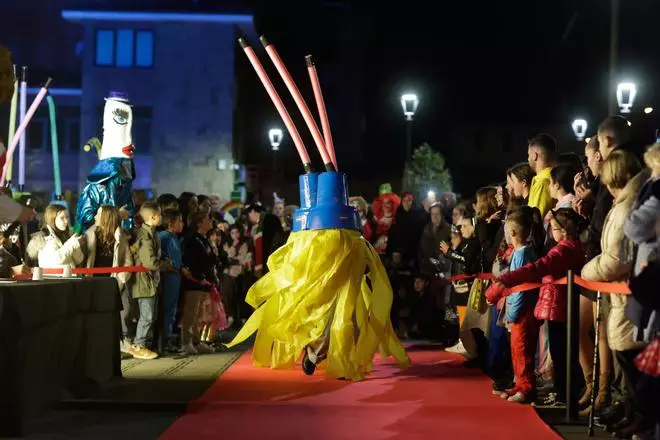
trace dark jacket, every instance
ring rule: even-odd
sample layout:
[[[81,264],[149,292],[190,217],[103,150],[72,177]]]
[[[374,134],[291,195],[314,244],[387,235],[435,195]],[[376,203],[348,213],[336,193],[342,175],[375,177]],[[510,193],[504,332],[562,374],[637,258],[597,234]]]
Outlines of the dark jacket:
[[[401,253],[404,261],[408,262],[416,257],[421,235],[424,228],[423,217],[419,210],[413,208],[408,212],[400,206],[397,211],[395,217],[395,221],[389,232],[387,248],[386,252],[388,256],[395,252]]]
[[[461,265],[464,269],[462,273],[472,275],[482,271],[481,248],[478,240],[474,237],[465,240],[464,238],[456,250],[450,250],[445,256],[455,264]]]
[[[655,233],[655,226],[658,217],[657,206],[657,200],[660,200],[660,180],[653,181],[649,180],[641,188],[634,207],[626,222],[624,229],[627,238],[633,242],[634,246],[633,254],[634,270],[634,275],[637,276],[641,274],[642,263],[648,262],[649,259],[657,258],[655,254],[658,238]],[[634,325],[641,329],[646,329],[652,317],[653,307],[642,304],[639,293],[629,297],[626,311],[626,315]],[[638,338],[643,337],[643,332],[638,332]],[[650,290],[657,294],[657,287]]]
[[[588,229],[588,235],[586,247],[586,260],[589,261],[597,256],[601,253],[601,239],[602,231],[606,217],[612,206],[613,198],[606,186],[598,178],[592,185],[592,193],[595,199],[595,205],[590,219],[590,223]]]
[[[481,247],[482,266],[482,270],[486,272],[490,272],[501,243],[501,237],[497,242],[498,233],[503,222],[495,220],[488,223],[480,218],[475,225],[475,235],[479,242]]]
[[[443,241],[449,243],[451,235],[451,227],[443,220],[436,230],[432,223],[427,224],[423,231],[419,244],[418,255],[418,265],[419,271],[427,275],[432,276],[435,272],[435,268],[429,260],[432,258],[438,258],[440,254],[440,242]]]
[[[195,280],[191,280],[183,277],[183,290],[189,290],[208,291],[210,286],[201,284],[202,281],[207,281],[212,284],[216,282],[215,273],[216,257],[207,238],[196,232],[188,235],[184,240],[183,249],[182,267],[188,269]]]

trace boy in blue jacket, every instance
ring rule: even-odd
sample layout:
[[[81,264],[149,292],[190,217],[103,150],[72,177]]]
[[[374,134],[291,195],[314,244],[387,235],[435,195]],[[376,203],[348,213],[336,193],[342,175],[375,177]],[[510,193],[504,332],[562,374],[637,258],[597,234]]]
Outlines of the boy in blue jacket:
[[[164,211],[162,218],[162,225],[165,229],[158,233],[161,243],[161,247],[163,258],[169,259],[174,269],[166,273],[165,272],[163,288],[163,308],[164,312],[163,327],[163,338],[167,343],[166,350],[172,352],[178,351],[175,346],[172,336],[176,318],[177,308],[179,300],[181,284],[181,277],[179,272],[182,266],[182,254],[180,236],[184,225],[182,215],[180,211],[173,209],[169,209]]]

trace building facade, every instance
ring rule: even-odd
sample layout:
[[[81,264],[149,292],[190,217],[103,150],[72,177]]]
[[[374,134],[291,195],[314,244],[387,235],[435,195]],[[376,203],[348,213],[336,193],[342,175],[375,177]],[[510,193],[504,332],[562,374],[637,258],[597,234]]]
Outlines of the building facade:
[[[197,193],[217,193],[228,199],[234,185],[233,135],[236,35],[238,31],[251,32],[252,16],[209,13],[75,11],[64,10],[61,17],[84,27],[82,66],[82,92],[80,98],[80,146],[89,138],[101,135],[104,98],[111,89],[128,92],[134,111],[133,139],[136,149],[137,188],[149,188],[158,193],[189,191]],[[78,179],[81,185],[96,159],[94,154],[80,154],[78,164]]]

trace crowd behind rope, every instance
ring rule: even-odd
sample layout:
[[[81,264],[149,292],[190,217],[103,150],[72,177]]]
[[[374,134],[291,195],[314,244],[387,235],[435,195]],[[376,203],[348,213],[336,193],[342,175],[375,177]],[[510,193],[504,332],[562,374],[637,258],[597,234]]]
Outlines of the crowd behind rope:
[[[479,189],[473,199],[456,200],[452,194],[445,194],[438,200],[426,199],[416,208],[413,194],[405,193],[400,197],[383,190],[370,211],[359,197],[354,202],[363,219],[365,237],[374,243],[387,265],[395,294],[392,317],[400,337],[439,339],[453,352],[466,357],[466,365],[482,368],[493,379],[492,394],[513,403],[561,407],[565,405],[567,376],[571,375],[581,415],[594,414],[597,422],[619,438],[656,438],[660,418],[659,383],[658,296],[660,292],[660,143],[648,147],[639,157],[629,143],[630,129],[627,120],[618,116],[606,118],[598,128],[598,133],[585,146],[583,158],[575,154],[558,154],[554,137],[541,133],[528,141],[527,160],[509,167],[501,183]],[[567,286],[555,283],[566,276],[569,270],[588,282],[628,282],[633,295],[580,290],[579,361],[567,372]],[[541,288],[519,292],[509,290],[524,283],[539,283]],[[594,375],[594,335],[598,334],[599,369]],[[597,301],[600,305],[599,332],[595,332]],[[490,277],[456,276],[489,273]],[[456,310],[466,311],[459,321]]]
[[[400,337],[437,340],[466,359],[466,365],[481,368],[493,378],[492,394],[513,403],[561,406],[566,402],[565,385],[571,374],[581,414],[595,413],[599,422],[621,438],[651,438],[658,422],[658,307],[659,278],[660,144],[651,145],[640,158],[627,149],[630,126],[622,117],[609,117],[598,127],[598,132],[585,147],[584,158],[571,154],[558,154],[554,138],[541,133],[528,141],[527,160],[511,166],[498,184],[479,189],[472,199],[457,199],[455,194],[430,195],[418,204],[413,193],[394,194],[387,183],[370,205],[361,197],[349,198],[360,216],[364,238],[372,243],[386,265],[394,293],[392,320]],[[147,273],[114,273],[121,290],[122,353],[141,359],[153,359],[167,353],[205,354],[217,350],[219,330],[240,327],[252,311],[244,300],[249,287],[267,271],[267,257],[288,239],[294,207],[276,197],[270,210],[257,202],[230,212],[222,207],[218,198],[184,192],[179,197],[164,193],[155,201],[141,200],[133,231],[120,228],[125,210],[103,205],[96,214],[95,225],[81,236],[71,231],[68,211],[60,205],[48,205],[26,249],[27,264],[48,268],[145,266]],[[588,281],[629,282],[632,295],[580,291],[580,363],[566,371],[567,286],[554,284],[570,270]],[[4,275],[17,259],[16,241],[1,236],[0,267]],[[516,292],[509,289],[524,283],[543,283],[539,289]],[[598,335],[599,371],[594,375],[594,336]],[[164,353],[157,353],[153,330],[165,339]],[[24,222],[29,217],[24,209],[7,207]],[[597,301],[602,307],[599,331],[595,332]],[[597,394],[593,406],[590,397],[593,389]],[[471,277],[488,272],[492,277]]]

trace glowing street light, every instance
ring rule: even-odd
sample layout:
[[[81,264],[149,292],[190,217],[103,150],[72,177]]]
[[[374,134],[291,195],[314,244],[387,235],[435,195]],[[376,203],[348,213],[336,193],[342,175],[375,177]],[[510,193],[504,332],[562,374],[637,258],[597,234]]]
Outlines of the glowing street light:
[[[283,131],[279,128],[273,128],[269,130],[268,135],[269,140],[273,151],[278,151],[282,141],[283,137]]]
[[[404,116],[406,117],[406,120],[412,120],[416,112],[419,102],[417,95],[413,93],[408,93],[401,96],[401,102],[403,109]]]
[[[647,114],[651,114],[654,110],[654,108],[652,107],[647,107],[644,109],[644,113]]]
[[[412,154],[412,122],[418,106],[419,104],[419,100],[416,94],[412,93],[406,93],[401,96],[401,103],[403,110],[404,116],[406,120],[406,156],[405,160],[407,161],[411,158]]]
[[[588,125],[587,121],[584,119],[576,119],[571,123],[572,128],[577,140],[581,141],[585,138]]]
[[[637,93],[637,88],[635,83],[629,82],[624,82],[618,84],[616,92],[617,100],[620,110],[620,112],[625,114],[630,113],[636,97]]]

